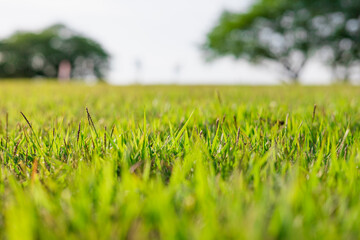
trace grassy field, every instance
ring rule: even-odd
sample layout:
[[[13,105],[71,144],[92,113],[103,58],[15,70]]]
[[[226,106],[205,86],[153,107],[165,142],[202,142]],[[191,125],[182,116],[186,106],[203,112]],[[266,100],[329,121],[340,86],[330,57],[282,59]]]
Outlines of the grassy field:
[[[326,87],[160,87],[124,87],[41,84],[20,83],[0,83],[0,239],[256,239],[359,239],[360,233],[360,88],[340,86]]]

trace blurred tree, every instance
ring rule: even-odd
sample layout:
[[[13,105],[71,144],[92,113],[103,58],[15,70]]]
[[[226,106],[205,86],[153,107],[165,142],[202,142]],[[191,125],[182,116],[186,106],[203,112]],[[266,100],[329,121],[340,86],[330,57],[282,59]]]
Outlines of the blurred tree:
[[[247,12],[239,13],[225,11],[217,24],[208,34],[204,47],[210,59],[232,54],[236,58],[243,58],[255,63],[270,61],[279,63],[287,73],[292,81],[297,82],[300,74],[309,58],[320,50],[327,55],[326,62],[335,69],[335,66],[348,67],[360,59],[359,53],[360,1],[356,0],[271,0],[258,0]]]
[[[95,41],[81,35],[61,24],[56,24],[38,33],[26,32],[18,32],[6,39],[0,41],[0,77],[5,78],[26,78],[41,77],[52,78],[61,77],[59,73],[60,66],[66,66],[70,69],[69,73],[71,78],[95,78],[102,80],[105,76],[109,67],[109,54],[104,50],[100,44]]]
[[[360,1],[356,0],[337,0],[332,2],[331,3],[331,7],[329,11],[314,16],[313,19],[314,26],[319,34],[319,41],[318,48],[324,53],[324,62],[330,66],[333,72],[334,79],[346,82],[352,78],[352,68],[360,66]]]

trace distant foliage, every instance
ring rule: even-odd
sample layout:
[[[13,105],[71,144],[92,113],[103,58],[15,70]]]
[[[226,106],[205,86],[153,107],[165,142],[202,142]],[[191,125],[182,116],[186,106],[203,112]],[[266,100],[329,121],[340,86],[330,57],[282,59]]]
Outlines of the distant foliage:
[[[332,67],[334,74],[334,78],[346,80],[351,77],[351,68],[359,64],[360,54],[360,1],[356,0],[278,0],[258,0],[247,12],[239,13],[225,11],[214,28],[208,34],[204,47],[209,58],[214,58],[227,55],[231,55],[237,58],[243,58],[255,63],[270,61],[279,63],[287,73],[290,80],[297,81],[308,60],[316,54],[320,55],[324,63]]]
[[[109,55],[99,43],[76,32],[61,24],[56,24],[40,32],[18,32],[6,39],[0,41],[0,78],[32,78],[36,77],[55,78],[59,76],[59,67],[63,62],[70,63],[71,69],[69,78],[92,78],[103,79],[108,71],[109,65]]]

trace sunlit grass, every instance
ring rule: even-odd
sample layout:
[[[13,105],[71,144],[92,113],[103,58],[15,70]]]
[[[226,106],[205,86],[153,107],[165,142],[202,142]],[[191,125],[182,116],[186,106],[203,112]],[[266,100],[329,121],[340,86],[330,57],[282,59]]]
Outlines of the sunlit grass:
[[[360,89],[355,87],[160,87],[123,87],[70,85],[15,83],[0,83],[0,239],[7,239],[335,239],[357,239],[360,233],[360,154]]]

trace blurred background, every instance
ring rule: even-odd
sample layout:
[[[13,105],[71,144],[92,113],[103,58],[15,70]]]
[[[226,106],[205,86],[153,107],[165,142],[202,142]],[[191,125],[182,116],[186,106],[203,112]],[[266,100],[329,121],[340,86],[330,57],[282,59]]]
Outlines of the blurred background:
[[[360,0],[352,0],[195,0],[68,0],[58,1],[36,0],[0,0],[0,79],[46,79],[50,78],[65,81],[72,79],[82,79],[88,82],[103,81],[115,84],[278,84],[283,82],[309,84],[326,84],[335,82],[360,84]]]

